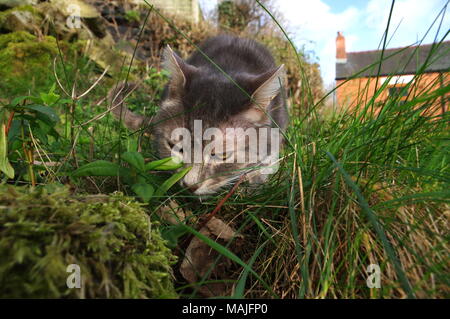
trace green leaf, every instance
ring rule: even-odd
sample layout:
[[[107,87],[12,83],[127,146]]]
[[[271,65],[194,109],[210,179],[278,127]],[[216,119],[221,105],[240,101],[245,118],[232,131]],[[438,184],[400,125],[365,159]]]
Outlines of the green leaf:
[[[52,136],[57,140],[61,137],[60,136],[58,132],[52,127],[47,134],[47,135],[51,135]]]
[[[14,169],[9,162],[7,155],[8,155],[7,148],[7,139],[5,131],[6,129],[6,124],[2,123],[2,125],[0,125],[0,171],[4,173],[7,177],[11,179],[14,178]]]
[[[41,142],[45,144],[48,144],[48,139],[47,135],[44,130],[39,127],[35,127],[32,131],[33,135]]]
[[[72,173],[72,177],[95,176],[118,176],[122,170],[120,166],[114,163],[107,161],[103,160],[99,160],[94,162],[89,163],[79,168]]]
[[[65,98],[67,99],[61,99],[59,100],[59,104],[70,104],[74,102],[72,99],[71,99]]]
[[[144,172],[145,170],[145,162],[143,157],[140,153],[136,152],[126,152],[122,154],[121,158],[132,166],[140,172]]]
[[[31,110],[42,114],[48,117],[51,121],[56,122],[60,121],[59,120],[59,117],[53,108],[47,106],[41,105],[27,105],[23,107],[23,108]]]
[[[145,165],[145,169],[146,171],[153,170],[157,167],[171,160],[171,158],[170,157],[150,162]]]
[[[192,168],[193,167],[188,167],[178,172],[173,175],[168,179],[159,187],[155,193],[155,196],[158,197],[164,195],[173,185],[187,174]]]
[[[20,104],[25,100],[31,97],[29,96],[21,96],[14,98],[10,103],[11,106],[16,106]]]
[[[154,168],[154,170],[162,171],[173,170],[177,169],[183,166],[183,163],[173,159],[174,158],[170,158],[170,160]]]
[[[43,113],[37,112],[36,111],[35,116],[38,121],[38,122],[42,122],[48,125],[49,126],[55,126],[57,122],[55,121],[45,114]],[[32,122],[35,122],[34,119]],[[34,123],[30,123],[32,124]]]
[[[14,119],[11,124],[8,134],[8,141],[12,142],[19,134],[20,132],[21,121],[16,119]]]
[[[154,192],[154,188],[149,184],[145,183],[139,183],[132,185],[132,189],[144,202],[148,202],[151,198],[152,197]]]
[[[145,169],[146,171],[153,170],[165,171],[168,170],[174,170],[179,168],[183,166],[183,163],[179,163],[176,159],[172,157],[168,157],[168,158],[150,162],[146,164]]]
[[[60,95],[54,93],[55,87],[54,83],[49,92],[50,93],[45,93],[41,92],[40,95],[41,100],[47,105],[51,105],[55,103],[59,100],[60,96]]]

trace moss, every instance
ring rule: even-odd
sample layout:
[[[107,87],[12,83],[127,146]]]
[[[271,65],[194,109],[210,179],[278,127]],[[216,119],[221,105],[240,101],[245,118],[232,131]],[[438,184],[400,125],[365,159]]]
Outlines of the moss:
[[[175,260],[159,234],[140,205],[119,193],[108,196],[89,196],[81,198],[71,195],[67,188],[51,185],[31,191],[27,188],[0,185],[0,297],[5,298],[31,298],[159,298],[176,297],[172,284],[171,265]],[[66,280],[71,273],[66,271],[69,264],[80,265],[82,288],[67,288]]]
[[[21,31],[28,30],[33,31],[39,28],[42,18],[39,12],[33,6],[29,5],[25,5],[21,6],[18,6],[2,12],[0,12],[0,30],[13,31]]]
[[[0,76],[2,80],[0,84],[0,92],[11,96],[28,93],[31,90],[48,86],[48,82],[53,80],[50,74],[52,74],[52,63],[53,57],[58,53],[55,37],[47,36],[40,40],[36,37],[24,31],[19,31],[0,35]]]

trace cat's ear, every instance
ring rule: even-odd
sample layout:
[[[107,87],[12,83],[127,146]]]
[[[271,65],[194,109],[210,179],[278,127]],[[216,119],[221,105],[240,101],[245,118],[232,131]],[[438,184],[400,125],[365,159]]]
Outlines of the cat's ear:
[[[268,107],[272,99],[280,93],[281,89],[284,84],[285,73],[284,64],[280,66],[272,69],[256,77],[252,81],[252,86],[254,90],[252,94],[252,102],[258,106],[264,109]]]
[[[283,64],[280,66],[272,69],[260,75],[251,78],[249,85],[252,91],[251,100],[252,107],[244,112],[243,116],[254,123],[260,123],[267,122],[268,118],[266,114],[271,101],[280,93],[284,85],[285,77],[285,69]]]
[[[171,75],[169,85],[169,89],[172,93],[177,92],[184,89],[186,85],[188,79],[193,73],[197,71],[197,68],[193,66],[188,64],[173,51],[171,47],[168,44],[164,51],[163,56],[163,66]]]

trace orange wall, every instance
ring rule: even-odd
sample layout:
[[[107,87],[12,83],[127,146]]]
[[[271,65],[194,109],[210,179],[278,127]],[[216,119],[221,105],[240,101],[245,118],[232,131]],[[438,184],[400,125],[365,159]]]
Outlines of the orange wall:
[[[343,80],[337,80],[336,84],[337,88],[337,101],[338,107],[353,110],[356,105],[364,106],[370,100],[376,90],[381,87],[381,76],[376,87],[376,77],[371,78],[358,78],[350,80],[346,82]],[[439,73],[426,73],[415,79],[416,83],[412,85],[408,99],[409,101],[415,96],[419,96],[425,92],[429,93],[440,87]],[[436,104],[433,109],[435,115],[442,114],[441,99],[440,97],[435,103]],[[376,98],[376,102],[383,102],[388,96],[388,87]],[[443,86],[448,85],[450,81],[450,73],[443,73]],[[444,111],[448,111],[449,109],[450,94],[447,94],[444,103]]]

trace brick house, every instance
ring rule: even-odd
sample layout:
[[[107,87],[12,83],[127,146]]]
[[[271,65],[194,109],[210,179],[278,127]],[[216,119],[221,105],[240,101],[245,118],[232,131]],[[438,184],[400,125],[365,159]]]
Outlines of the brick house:
[[[351,109],[358,105],[364,105],[373,97],[373,93],[383,85],[387,85],[374,102],[382,102],[389,96],[396,95],[400,100],[408,98],[410,100],[413,96],[418,95],[422,92],[430,92],[441,87],[449,85],[450,81],[450,41],[444,42],[433,50],[433,54],[429,57],[433,44],[385,50],[382,64],[379,71],[379,63],[382,51],[378,50],[358,52],[346,52],[345,45],[345,38],[339,31],[336,40],[336,89],[337,106]],[[450,103],[450,95],[448,94],[438,99],[433,106],[433,114],[438,115],[447,111]],[[418,77],[414,76],[428,59],[427,65]],[[403,89],[410,81],[414,81],[409,89]]]

